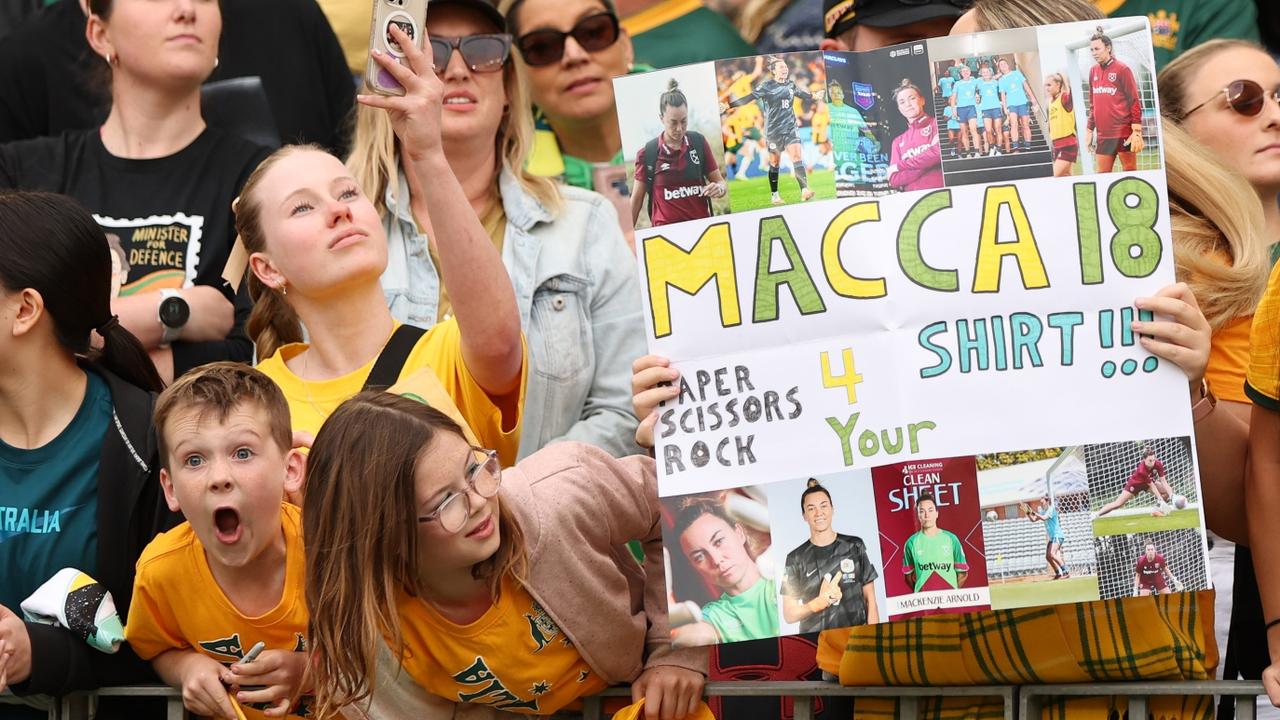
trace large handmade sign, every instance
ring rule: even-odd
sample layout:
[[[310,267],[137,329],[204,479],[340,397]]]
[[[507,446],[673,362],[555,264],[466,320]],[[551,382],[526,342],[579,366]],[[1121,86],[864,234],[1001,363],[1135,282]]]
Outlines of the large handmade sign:
[[[683,645],[725,642],[897,619],[917,614],[1026,606],[1205,588],[1208,584],[1187,382],[1181,370],[1143,349],[1140,323],[1153,319],[1140,302],[1175,280],[1148,26],[1126,19],[944,38],[867,53],[800,53],[689,66],[616,80],[651,350],[680,371],[678,400],[659,408],[655,434],[676,640]]]

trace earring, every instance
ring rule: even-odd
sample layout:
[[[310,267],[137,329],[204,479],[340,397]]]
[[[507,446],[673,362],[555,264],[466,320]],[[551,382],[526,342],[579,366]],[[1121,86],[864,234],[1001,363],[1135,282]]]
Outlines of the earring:
[[[214,67],[215,71],[218,67],[220,62],[220,58],[219,57],[215,57]]]
[[[118,66],[118,56],[112,53],[108,52],[106,58],[107,61],[110,66]]]
[[[287,282],[281,285],[280,289],[282,296],[287,296]]]

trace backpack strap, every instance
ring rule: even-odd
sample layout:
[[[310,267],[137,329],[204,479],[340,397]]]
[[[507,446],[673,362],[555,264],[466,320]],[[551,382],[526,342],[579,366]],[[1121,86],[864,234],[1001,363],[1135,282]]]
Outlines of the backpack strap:
[[[658,138],[654,138],[645,145],[644,152],[644,162],[646,177],[649,186],[648,193],[648,211],[651,223],[654,198],[655,178],[656,162],[658,154]]]
[[[408,358],[418,341],[427,332],[423,328],[402,323],[394,332],[380,353],[362,388],[364,390],[376,389],[383,390],[394,384],[398,378]]]
[[[705,185],[709,180],[706,169],[705,151],[710,147],[703,135],[695,131],[687,131],[686,134],[691,150],[696,150],[699,161],[696,166],[691,162],[688,169],[691,175],[695,173],[699,182]],[[712,207],[710,199],[704,197],[708,217],[712,216]]]

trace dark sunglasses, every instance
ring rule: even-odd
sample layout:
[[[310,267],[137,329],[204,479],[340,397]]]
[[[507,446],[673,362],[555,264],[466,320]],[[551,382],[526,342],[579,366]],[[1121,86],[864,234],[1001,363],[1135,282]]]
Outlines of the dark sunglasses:
[[[443,72],[450,61],[454,49],[458,50],[469,69],[474,72],[494,72],[502,69],[509,56],[512,40],[511,34],[480,34],[461,37],[451,37],[434,35],[430,37],[433,65],[437,72]]]
[[[537,30],[522,35],[516,43],[526,63],[530,66],[544,66],[559,62],[563,57],[566,39],[571,36],[585,51],[592,52],[603,50],[613,45],[620,37],[620,27],[618,19],[613,13],[607,11],[585,17],[577,22],[569,32],[549,29]]]
[[[1257,83],[1251,80],[1235,80],[1220,91],[1225,96],[1229,108],[1238,114],[1249,117],[1260,115],[1268,96],[1280,103],[1280,89],[1276,89],[1269,92]],[[1196,106],[1181,115],[1184,119],[1192,113],[1217,99],[1218,95],[1214,96]]]

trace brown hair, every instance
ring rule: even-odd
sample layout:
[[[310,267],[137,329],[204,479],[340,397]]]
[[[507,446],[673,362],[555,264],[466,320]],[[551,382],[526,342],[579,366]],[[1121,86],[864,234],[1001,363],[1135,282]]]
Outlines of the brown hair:
[[[923,104],[925,99],[924,95],[916,85],[909,78],[903,78],[894,90],[892,94],[894,101],[896,102],[900,93],[906,90],[911,90],[916,93],[922,104]]]
[[[1266,50],[1254,42],[1238,39],[1214,39],[1196,46],[1180,54],[1160,71],[1157,78],[1157,86],[1162,115],[1180,123],[1190,108],[1192,102],[1186,95],[1193,77],[1215,56],[1224,51],[1235,49],[1248,49],[1267,54]]]
[[[282,290],[265,286],[253,272],[248,272],[248,290],[254,304],[246,325],[246,331],[255,342],[258,358],[267,358],[274,354],[280,346],[303,340],[301,323],[295,311],[288,303]],[[247,179],[233,205],[236,229],[247,253],[266,252],[266,238],[261,226],[261,206],[254,194],[266,173],[284,157],[302,151],[327,152],[322,148],[314,144],[302,145],[288,145],[280,148],[263,160]]]
[[[403,650],[397,595],[424,597],[416,570],[418,557],[431,549],[419,546],[415,470],[429,456],[435,437],[448,432],[463,438],[462,429],[446,415],[421,402],[388,393],[366,391],[342,403],[320,429],[308,461],[307,491],[303,508],[306,566],[306,599],[310,614],[308,631],[318,718],[334,716],[344,707],[371,697],[376,685],[375,664],[380,645],[386,644],[397,657]],[[472,568],[474,578],[487,580],[494,598],[504,575],[523,581],[527,560],[524,536],[505,502],[498,505],[500,547],[494,555]]]
[[[685,93],[679,89],[679,83],[675,78],[671,78],[668,82],[667,90],[660,97],[659,102],[660,110],[659,115],[662,116],[668,107],[680,107],[687,106],[688,102]]]
[[[183,375],[160,394],[155,407],[153,424],[156,430],[162,467],[171,470],[166,435],[166,422],[173,414],[195,408],[202,419],[211,415],[223,423],[235,409],[245,404],[255,405],[267,414],[269,427],[265,429],[281,451],[286,452],[292,447],[291,418],[288,402],[275,382],[263,373],[243,363],[224,361],[204,365]]]
[[[1085,0],[976,0],[971,7],[977,27],[982,31],[987,31],[1028,27],[1045,24],[1062,23],[1106,18],[1092,3]]]

